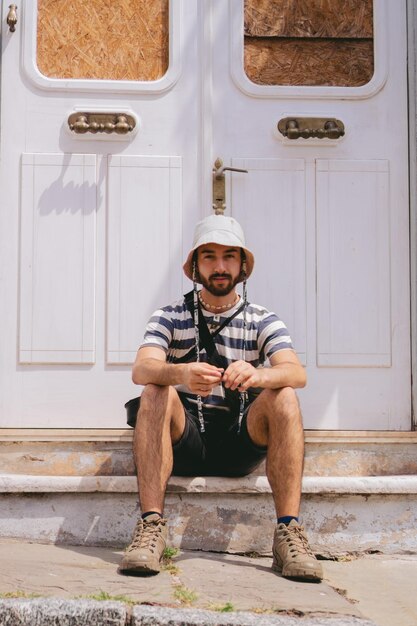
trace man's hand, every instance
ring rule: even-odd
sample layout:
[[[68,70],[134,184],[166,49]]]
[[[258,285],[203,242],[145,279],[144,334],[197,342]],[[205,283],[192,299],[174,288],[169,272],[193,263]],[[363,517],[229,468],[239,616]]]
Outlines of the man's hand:
[[[250,387],[257,387],[261,386],[262,378],[262,370],[254,368],[251,364],[241,360],[239,360],[232,363],[226,370],[222,378],[224,385],[232,390],[239,389],[239,391],[245,391]]]
[[[194,393],[203,396],[209,396],[214,387],[220,384],[224,370],[211,365],[207,363],[202,362],[200,363],[190,363],[186,365],[184,380],[184,384]]]

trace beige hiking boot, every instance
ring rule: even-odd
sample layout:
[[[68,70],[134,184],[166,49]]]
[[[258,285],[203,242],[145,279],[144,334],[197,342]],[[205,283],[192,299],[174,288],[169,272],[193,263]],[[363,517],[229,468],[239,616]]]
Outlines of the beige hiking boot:
[[[282,523],[277,525],[274,535],[274,539],[272,548],[273,556],[273,560],[272,569],[281,573],[284,577],[310,581],[321,581],[323,577],[322,566],[313,553],[309,545],[307,537],[302,526],[296,520],[292,520],[288,525]]]
[[[167,534],[166,519],[161,518],[158,514],[153,514],[148,516],[145,520],[139,519],[133,534],[132,542],[126,549],[125,553],[119,568],[119,572],[123,573],[140,574],[155,574],[161,571],[160,563],[166,544]]]

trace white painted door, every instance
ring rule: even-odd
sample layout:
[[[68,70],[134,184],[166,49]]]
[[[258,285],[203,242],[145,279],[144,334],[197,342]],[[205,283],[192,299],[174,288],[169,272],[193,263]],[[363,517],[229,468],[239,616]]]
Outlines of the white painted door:
[[[249,297],[277,311],[287,323],[309,375],[309,387],[301,393],[306,427],[332,429],[410,429],[410,404],[406,108],[406,56],[405,3],[376,2],[376,71],[371,83],[354,91],[320,88],[260,88],[250,83],[242,72],[243,4],[240,0],[172,0],[170,11],[170,67],[162,80],[145,82],[48,79],[36,68],[36,3],[25,1],[19,5],[16,32],[10,34],[4,24],[8,6],[3,6],[0,264],[1,298],[0,427],[124,427],[123,402],[137,392],[130,382],[129,368],[150,312],[190,287],[181,275],[181,264],[190,243],[194,222],[211,210],[211,171],[215,158],[250,171],[228,180],[227,209],[243,223],[258,263],[249,285]],[[137,131],[127,139],[109,135],[75,135],[68,130],[66,119],[75,111],[103,111],[129,112],[137,119]],[[332,116],[344,121],[347,135],[340,141],[282,140],[275,127],[283,116]],[[395,124],[389,123],[394,110]]]
[[[126,426],[124,403],[139,392],[130,379],[130,366],[143,335],[144,326],[152,310],[182,293],[183,237],[191,238],[201,176],[199,168],[201,146],[200,99],[195,84],[187,79],[199,75],[196,33],[198,3],[171,2],[169,20],[169,69],[161,79],[148,81],[69,79],[48,77],[37,68],[37,3],[30,0],[18,2],[16,32],[10,32],[6,25],[7,3],[2,3],[2,101],[0,241],[1,297],[0,427],[109,428]],[[78,135],[68,129],[68,116],[75,112],[129,112],[136,120],[136,130],[125,137],[107,133]]]
[[[408,224],[407,81],[406,70],[406,2],[374,1],[374,74],[369,83],[359,87],[315,87],[263,86],[250,81],[243,70],[243,2],[213,2],[211,33],[217,35],[213,55],[213,157],[220,156],[227,163],[248,170],[248,174],[231,175],[228,207],[245,228],[249,246],[256,251],[256,267],[249,284],[249,297],[277,312],[288,324],[297,350],[307,367],[308,387],[300,393],[306,427],[326,429],[411,429]],[[346,133],[341,139],[287,139],[276,130],[279,119],[288,118],[335,118],[344,122]]]

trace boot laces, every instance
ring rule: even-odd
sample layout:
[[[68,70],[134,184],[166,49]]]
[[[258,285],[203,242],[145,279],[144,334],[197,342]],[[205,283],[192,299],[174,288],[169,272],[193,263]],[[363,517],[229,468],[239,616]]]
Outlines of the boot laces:
[[[313,554],[308,542],[307,538],[303,531],[303,528],[298,526],[294,526],[290,528],[288,526],[284,535],[283,541],[289,544],[289,551],[294,554],[300,552],[308,555],[313,557]]]
[[[160,519],[148,522],[144,522],[140,519],[137,524],[134,533],[132,541],[127,550],[129,552],[141,548],[150,549],[152,552],[155,548],[159,537],[161,535],[162,529],[166,522],[164,519],[160,518]]]

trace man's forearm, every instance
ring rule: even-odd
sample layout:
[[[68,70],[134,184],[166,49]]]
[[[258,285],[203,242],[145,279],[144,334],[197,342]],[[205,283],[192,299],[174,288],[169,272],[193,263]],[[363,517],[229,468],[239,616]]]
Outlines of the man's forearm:
[[[167,363],[161,360],[152,358],[145,358],[134,366],[132,373],[132,379],[135,384],[145,385],[148,384],[154,384],[164,386],[183,384],[184,380],[184,364],[177,364]]]
[[[283,363],[272,367],[262,368],[261,375],[261,382],[260,387],[274,389],[285,387],[301,388],[306,385],[306,374],[303,367],[292,363]]]

